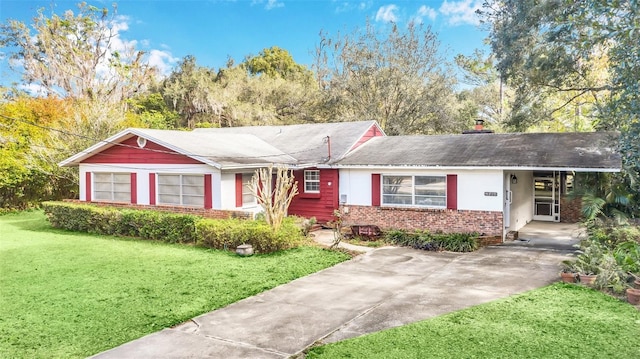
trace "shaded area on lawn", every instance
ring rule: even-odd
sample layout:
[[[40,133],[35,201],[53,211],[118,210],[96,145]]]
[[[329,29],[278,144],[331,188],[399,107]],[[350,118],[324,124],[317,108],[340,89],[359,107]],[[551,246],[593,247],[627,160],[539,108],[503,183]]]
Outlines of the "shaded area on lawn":
[[[84,357],[116,346],[144,335],[185,321],[196,316],[333,265],[349,258],[346,254],[308,247],[265,255],[241,258],[232,253],[164,243],[74,233],[52,229],[48,225],[41,211],[0,216],[0,353],[0,357]]]
[[[640,312],[634,307],[594,290],[578,286],[558,283],[547,287],[428,320],[344,341],[313,348],[309,352],[306,358],[511,358],[640,358],[640,347],[637,342],[640,335]]]

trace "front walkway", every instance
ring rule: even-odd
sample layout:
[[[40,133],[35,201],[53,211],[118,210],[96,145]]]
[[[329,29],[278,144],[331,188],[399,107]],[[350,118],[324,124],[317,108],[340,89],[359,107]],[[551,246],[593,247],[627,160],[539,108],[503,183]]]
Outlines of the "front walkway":
[[[170,329],[165,329],[95,356],[101,358],[285,358],[299,353],[315,343],[328,343],[422,320],[540,287],[558,280],[559,264],[570,253],[565,251],[496,246],[484,248],[474,253],[425,252],[406,248],[388,247],[372,250],[351,260],[195,318],[191,321]]]

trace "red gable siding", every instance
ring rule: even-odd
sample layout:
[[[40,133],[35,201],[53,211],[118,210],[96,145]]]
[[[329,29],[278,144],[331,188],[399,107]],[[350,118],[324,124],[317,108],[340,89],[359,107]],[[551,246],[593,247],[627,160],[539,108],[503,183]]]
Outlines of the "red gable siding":
[[[294,171],[295,180],[298,182],[298,195],[294,197],[288,211],[289,214],[305,217],[305,218],[316,217],[318,222],[325,223],[334,219],[333,211],[338,209],[339,204],[338,173],[338,169],[320,169],[320,193],[304,194],[304,170]]]
[[[150,141],[147,141],[145,148],[139,148],[137,144],[137,137],[133,137],[120,143],[126,146],[116,145],[111,147],[84,160],[83,163],[139,163],[162,164],[199,164],[200,162],[184,155],[175,153],[171,150]]]
[[[368,130],[356,143],[350,150],[350,151],[355,149],[372,138],[375,137],[383,136],[383,134],[379,127],[375,124],[374,123]]]

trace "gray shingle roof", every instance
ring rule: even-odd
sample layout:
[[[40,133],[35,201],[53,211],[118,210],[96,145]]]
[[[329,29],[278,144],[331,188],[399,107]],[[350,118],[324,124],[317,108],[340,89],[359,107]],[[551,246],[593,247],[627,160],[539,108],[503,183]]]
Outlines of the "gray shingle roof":
[[[205,158],[223,166],[232,166],[250,164],[289,163],[295,163],[296,159],[290,156],[254,135],[234,133],[170,131],[166,130],[135,129],[136,134],[141,135],[149,140],[162,144],[166,144],[178,149],[184,154]]]
[[[619,170],[621,166],[621,158],[615,149],[618,143],[619,134],[612,132],[595,132],[593,133],[521,133],[499,134],[473,134],[426,136],[400,136],[378,137],[370,140],[337,164],[344,166],[411,166],[434,167],[467,167],[538,168]]]
[[[331,163],[342,158],[365,133],[372,126],[377,123],[373,121],[360,121],[356,122],[326,123],[273,126],[259,126],[201,129],[195,129],[193,133],[219,134],[223,135],[242,134],[252,135],[280,150],[284,153],[289,154],[297,160],[291,164],[324,163]],[[327,162],[328,152],[328,145],[324,139],[330,135],[331,145],[331,159]],[[245,143],[238,142],[235,146],[244,147]]]
[[[129,128],[61,162],[60,166],[74,166],[102,151],[134,136],[140,136],[167,148],[171,151],[190,156],[200,161],[219,167],[254,167],[268,164],[307,165],[329,164],[342,158],[372,126],[377,124],[374,120],[357,122],[305,124],[282,126],[258,126],[227,128],[199,129],[191,131],[158,130]],[[331,158],[329,158],[329,144],[324,140],[330,136],[331,148]]]

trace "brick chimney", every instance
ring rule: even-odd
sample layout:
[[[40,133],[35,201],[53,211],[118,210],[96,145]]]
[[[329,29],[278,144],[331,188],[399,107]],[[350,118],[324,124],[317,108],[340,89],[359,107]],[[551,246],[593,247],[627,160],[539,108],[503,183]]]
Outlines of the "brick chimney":
[[[492,133],[495,131],[487,129],[484,129],[484,120],[482,119],[476,119],[475,122],[475,129],[473,130],[466,130],[461,133],[466,134],[477,134]]]

